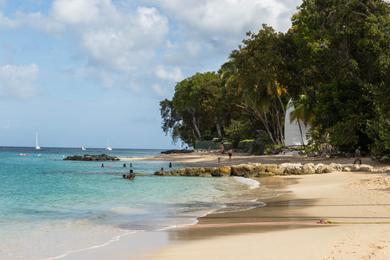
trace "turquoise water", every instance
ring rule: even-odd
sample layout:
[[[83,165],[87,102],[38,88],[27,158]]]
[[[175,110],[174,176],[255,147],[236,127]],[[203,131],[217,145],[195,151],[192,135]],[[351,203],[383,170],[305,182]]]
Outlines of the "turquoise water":
[[[237,190],[244,189],[244,185],[230,178],[210,178],[156,177],[152,175],[154,171],[163,167],[167,168],[167,162],[132,161],[134,172],[143,174],[133,181],[123,180],[122,175],[130,169],[122,167],[124,162],[105,162],[105,167],[101,168],[99,162],[85,162],[63,161],[64,156],[83,153],[98,154],[108,152],[96,149],[83,152],[79,149],[51,148],[36,151],[31,148],[0,148],[0,228],[1,232],[0,259],[26,259],[51,257],[106,241],[112,237],[136,231],[152,231],[161,230],[173,225],[188,224],[200,215],[213,209],[224,207],[225,203]],[[108,154],[123,157],[140,157],[158,154],[160,150],[113,150]]]

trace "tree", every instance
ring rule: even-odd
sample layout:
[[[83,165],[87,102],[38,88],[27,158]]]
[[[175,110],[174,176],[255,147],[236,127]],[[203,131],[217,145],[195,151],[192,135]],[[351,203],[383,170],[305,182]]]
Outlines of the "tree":
[[[235,84],[242,96],[240,105],[243,110],[257,119],[262,123],[262,127],[267,133],[274,144],[282,144],[284,140],[283,133],[283,126],[282,122],[284,118],[286,102],[286,88],[279,83],[279,76],[281,72],[281,65],[282,61],[280,48],[281,46],[281,34],[277,33],[269,26],[263,25],[263,28],[256,34],[252,33],[248,33],[248,39],[243,41],[243,45],[237,50],[233,51],[230,57],[230,61],[235,64],[236,72],[230,79],[231,84]]]
[[[385,79],[381,76],[386,74],[381,65],[384,53],[388,58],[389,10],[389,4],[380,0],[354,0],[350,1],[330,0],[325,1],[315,0],[305,0],[292,20],[292,26],[287,35],[289,49],[293,58],[288,67],[290,72],[290,77],[296,80],[290,85],[296,94],[306,93],[315,116],[313,122],[314,128],[324,135],[329,134],[332,144],[341,150],[350,151],[359,146],[367,150],[379,135],[370,129],[370,120],[380,117],[375,104],[377,99],[375,93],[386,86]]]

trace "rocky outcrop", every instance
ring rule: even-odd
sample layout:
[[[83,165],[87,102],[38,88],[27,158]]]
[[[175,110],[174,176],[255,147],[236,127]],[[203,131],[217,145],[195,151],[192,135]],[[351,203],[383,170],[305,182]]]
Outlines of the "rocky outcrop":
[[[194,151],[195,150],[180,149],[182,150],[174,149],[172,150],[170,150],[162,151],[161,154],[180,154],[193,153]]]
[[[214,177],[235,176],[251,178],[252,177],[259,177],[279,175],[298,175],[321,174],[336,172],[362,172],[385,173],[390,170],[386,168],[374,168],[373,166],[367,165],[338,164],[334,163],[328,165],[320,163],[316,165],[312,163],[303,164],[299,163],[268,164],[252,163],[247,164],[242,164],[230,166],[224,166],[217,168],[213,167],[205,168],[185,168],[168,171],[159,171],[155,172],[155,176],[175,176],[208,177],[212,176]]]
[[[94,155],[90,155],[87,154],[83,155],[75,155],[64,158],[64,160],[79,161],[119,161],[120,159],[118,157],[106,155],[107,154]]]

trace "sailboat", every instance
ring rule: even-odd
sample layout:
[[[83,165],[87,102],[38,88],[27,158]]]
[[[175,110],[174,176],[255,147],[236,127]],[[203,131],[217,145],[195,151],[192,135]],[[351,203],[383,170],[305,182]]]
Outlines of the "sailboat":
[[[81,150],[84,151],[88,150],[83,146],[81,146]]]
[[[105,149],[105,150],[110,151],[112,151],[112,147],[109,145],[109,141],[107,139],[107,145]]]
[[[36,150],[40,150],[41,148],[38,143],[38,133],[36,133],[35,148]]]

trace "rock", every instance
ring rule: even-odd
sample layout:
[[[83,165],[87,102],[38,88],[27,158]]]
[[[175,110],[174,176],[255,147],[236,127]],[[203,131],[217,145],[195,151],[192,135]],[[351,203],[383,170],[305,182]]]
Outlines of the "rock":
[[[165,176],[164,172],[158,171],[157,171],[153,174],[156,176]]]
[[[69,156],[65,158],[64,159],[64,160],[79,161],[118,161],[120,160],[118,157],[106,155],[107,154],[94,155],[90,155],[86,154],[82,156],[80,155]]]
[[[316,168],[314,164],[312,163],[308,163],[304,165],[303,166],[302,168],[303,174],[307,175],[310,174],[315,174],[316,172]]]
[[[244,177],[248,172],[248,170],[242,165],[238,165],[234,166],[231,166],[231,175],[234,176]]]
[[[346,164],[342,165],[342,171],[349,172],[351,172],[354,166],[352,165],[354,164]]]
[[[225,176],[230,176],[232,171],[231,167],[229,166],[221,166],[223,167],[219,167],[218,169],[221,174]]]
[[[302,168],[302,164],[298,163],[284,163],[280,165],[280,169],[279,173],[285,175],[299,175],[303,174]]]
[[[266,177],[273,176],[276,174],[272,172],[259,172],[257,173],[253,176],[251,177]]]
[[[343,170],[343,166],[340,164],[334,163],[330,163],[332,164],[328,165],[336,171],[342,171]]]
[[[351,169],[353,170],[351,171],[359,171],[360,169],[360,165],[353,165]]]
[[[360,165],[359,170],[359,171],[364,172],[371,172],[373,171],[373,167],[369,165],[364,164]]]
[[[172,150],[162,151],[161,154],[181,154],[192,153],[195,151],[193,150],[188,150],[184,149],[178,150],[179,149],[174,149]]]
[[[280,169],[278,165],[274,164],[265,164],[263,165],[265,169],[264,168],[264,172],[269,173],[278,174],[280,173]]]
[[[318,174],[329,173],[337,171],[332,167],[330,165],[318,164],[316,167],[316,173]]]
[[[350,172],[353,170],[349,167],[343,167],[343,171],[346,172]]]

